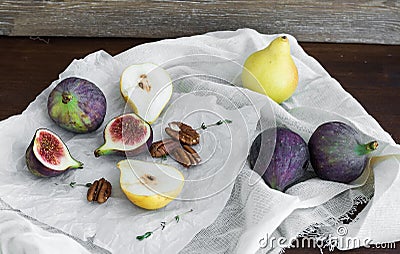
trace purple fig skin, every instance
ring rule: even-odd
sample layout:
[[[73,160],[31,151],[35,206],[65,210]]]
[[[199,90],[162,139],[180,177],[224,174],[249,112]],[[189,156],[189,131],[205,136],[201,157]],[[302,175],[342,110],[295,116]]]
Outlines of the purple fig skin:
[[[94,153],[95,157],[99,157],[105,155],[119,155],[121,156],[132,157],[148,151],[153,141],[153,131],[151,125],[135,113],[130,113],[128,114],[119,116],[114,118],[107,124],[106,128],[104,128],[103,135],[104,144],[95,150]],[[128,150],[108,149],[102,149],[102,148],[107,142],[106,138],[107,126],[117,119],[127,115],[133,115],[136,119],[140,119],[143,123],[147,125],[150,132],[149,138],[143,144],[136,148],[132,150]]]
[[[49,96],[47,105],[50,118],[59,126],[69,131],[76,133],[86,133],[91,132],[99,128],[103,122],[105,117],[107,104],[106,99],[103,93],[96,85],[91,82],[80,78],[72,77],[63,80],[53,89]]]
[[[368,162],[368,154],[377,148],[378,143],[375,141],[365,144],[361,143],[361,136],[359,132],[345,123],[339,122],[328,122],[321,125],[315,130],[310,139],[308,145],[310,153],[310,159],[312,167],[319,178],[326,180],[344,183],[349,183],[357,179],[363,172]]]
[[[45,166],[37,159],[33,151],[34,143],[36,134],[32,140],[25,153],[26,163],[29,171],[36,176],[41,177],[52,177],[60,175],[66,171],[72,168],[82,168],[83,164],[81,162],[79,167],[69,167],[63,170],[55,170]],[[67,149],[66,153],[69,153],[68,149]]]
[[[251,168],[262,176],[265,182],[272,188],[280,191],[284,191],[289,187],[304,177],[308,166],[309,156],[307,145],[301,136],[286,128],[277,127],[265,130],[265,131],[257,136],[251,147],[248,159]]]

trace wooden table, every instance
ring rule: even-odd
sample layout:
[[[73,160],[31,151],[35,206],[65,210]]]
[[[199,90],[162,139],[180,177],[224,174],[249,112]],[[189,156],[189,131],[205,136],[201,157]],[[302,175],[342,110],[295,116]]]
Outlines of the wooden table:
[[[64,70],[73,59],[83,57],[92,52],[103,49],[113,55],[139,44],[156,40],[155,39],[89,38],[72,38],[4,37],[0,37],[0,121],[10,116],[21,113],[35,97],[53,81],[58,78],[58,74]],[[400,141],[400,46],[349,44],[310,43],[300,43],[306,52],[318,60],[329,73],[340,82],[345,89],[353,95],[393,138],[398,144]],[[366,249],[352,250],[345,253],[399,253],[400,247],[400,241],[397,249]],[[288,253],[320,253],[315,249],[295,249],[286,251]]]

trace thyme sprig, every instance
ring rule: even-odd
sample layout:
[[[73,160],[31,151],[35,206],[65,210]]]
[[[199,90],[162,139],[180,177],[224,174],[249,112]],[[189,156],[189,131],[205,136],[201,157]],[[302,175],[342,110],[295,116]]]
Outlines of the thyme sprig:
[[[226,119],[222,119],[224,120],[220,120],[215,123],[207,125],[203,122],[200,127],[195,130],[202,130],[200,129],[204,130],[210,127],[221,125],[225,123],[225,124],[229,124],[232,123],[232,120]]]
[[[77,187],[75,186],[89,187],[93,184],[91,183],[84,183],[86,184],[74,182],[70,182],[69,184],[65,184],[55,183],[55,185],[68,185],[72,188]]]
[[[156,231],[161,230],[161,231],[165,229],[166,225],[172,222],[172,221],[176,221],[177,224],[180,220],[180,217],[191,212],[193,212],[193,209],[191,209],[185,212],[175,216],[167,221],[162,221],[158,227],[151,231],[149,231],[145,233],[142,235],[137,236],[136,239],[140,241],[144,240],[144,239],[148,238],[156,232]]]

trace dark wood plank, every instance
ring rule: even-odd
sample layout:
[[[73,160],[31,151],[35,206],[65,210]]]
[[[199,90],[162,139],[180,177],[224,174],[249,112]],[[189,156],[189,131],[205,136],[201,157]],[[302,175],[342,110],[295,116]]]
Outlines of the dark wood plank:
[[[360,102],[363,106],[381,125],[386,131],[390,133],[396,142],[400,143],[400,82],[400,46],[378,45],[336,44],[319,44],[301,43],[302,47],[312,56],[316,58],[332,76],[340,82],[342,86]]]
[[[99,1],[87,0],[73,1],[53,0],[49,1],[41,0],[1,0],[0,5],[0,35],[27,36],[75,36],[160,38],[184,36],[218,30],[233,30],[245,27],[253,28],[263,33],[290,33],[297,37],[299,41],[316,42],[348,42],[367,43],[400,44],[400,1],[360,0],[345,1],[283,0],[256,1],[240,0],[219,1],[203,0],[192,1],[172,0],[157,1],[129,0]]]
[[[65,69],[74,58],[80,58],[99,49],[103,49],[114,55],[136,45],[155,40],[147,39],[63,38],[42,38],[8,37],[2,36],[0,40],[0,120],[22,112],[33,99],[55,79],[57,79],[59,73]],[[309,43],[301,43],[302,47],[311,55],[315,57],[344,87],[348,91],[375,117],[388,132],[392,133],[394,139],[398,142],[400,141],[400,102],[399,98],[400,92],[400,46],[390,46],[343,44]],[[348,254],[399,253],[400,242],[396,242],[397,249],[380,249],[373,247],[369,249],[364,248],[343,252]],[[289,249],[285,253],[300,254],[315,254],[320,253],[319,249],[303,248],[301,249]],[[343,253],[336,251],[332,253]]]

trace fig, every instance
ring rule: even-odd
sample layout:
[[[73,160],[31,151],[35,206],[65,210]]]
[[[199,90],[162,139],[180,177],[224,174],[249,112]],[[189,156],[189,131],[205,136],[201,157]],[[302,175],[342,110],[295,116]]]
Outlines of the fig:
[[[103,93],[96,85],[89,81],[81,78],[71,77],[63,80],[53,89],[49,96],[47,105],[50,118],[59,126],[69,131],[76,133],[86,133],[91,132],[99,128],[103,122],[106,112],[106,99]]]
[[[297,182],[305,176],[309,158],[309,154],[306,142],[296,133],[286,128],[279,127],[268,129],[259,134],[253,142],[249,153],[248,160],[251,168],[262,176],[267,185],[276,190],[283,191]]]
[[[362,141],[361,133],[345,123],[339,122],[328,122],[321,125],[315,130],[310,139],[308,144],[311,164],[318,177],[322,179],[344,183],[348,183],[353,181],[361,175],[368,162],[368,154],[373,151],[378,147],[378,142],[374,141],[367,143],[363,143]]]
[[[106,126],[103,133],[104,144],[97,148],[94,153],[96,157],[112,154],[118,154],[130,156],[134,156],[139,154],[148,150],[152,143],[153,139],[153,132],[151,127],[148,123],[135,113],[129,113],[113,118]]]
[[[61,138],[51,131],[44,128],[39,128],[36,132],[31,142],[26,151],[26,163],[30,172],[37,176],[44,177],[50,177],[59,175],[70,169],[82,168],[83,164],[75,159],[71,156],[67,147],[61,139]]]

